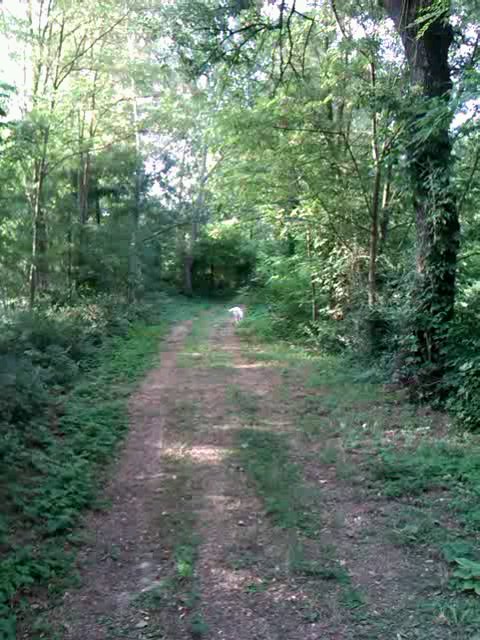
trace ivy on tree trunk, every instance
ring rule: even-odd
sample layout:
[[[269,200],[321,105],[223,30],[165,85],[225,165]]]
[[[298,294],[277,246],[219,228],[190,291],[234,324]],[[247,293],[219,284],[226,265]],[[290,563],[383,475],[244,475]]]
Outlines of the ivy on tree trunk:
[[[459,220],[457,206],[450,178],[452,163],[452,148],[449,131],[451,116],[448,106],[452,85],[448,56],[453,37],[452,28],[448,21],[449,13],[448,3],[439,3],[434,0],[383,0],[384,7],[394,22],[403,43],[410,69],[413,92],[419,91],[411,134],[414,142],[410,146],[410,168],[416,217],[417,247],[415,300],[417,305],[415,328],[419,355],[427,383],[433,384],[441,378],[444,369],[443,354],[448,325],[454,314],[456,265],[459,243]],[[428,118],[434,112],[439,116],[434,118]]]

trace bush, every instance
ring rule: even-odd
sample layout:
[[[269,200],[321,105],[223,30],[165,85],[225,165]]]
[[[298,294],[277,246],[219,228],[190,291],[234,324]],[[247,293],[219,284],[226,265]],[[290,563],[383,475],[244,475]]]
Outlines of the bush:
[[[476,431],[480,429],[480,356],[476,356],[467,361],[457,365],[456,369],[449,377],[450,382],[452,387],[450,395],[449,407],[452,412],[461,426],[471,431]]]
[[[344,346],[336,324],[331,319],[322,319],[314,323],[310,323],[304,326],[303,331],[308,346],[325,353],[337,353],[342,350]]]
[[[48,402],[48,395],[41,367],[34,366],[30,358],[13,355],[0,355],[0,419],[3,424],[13,423],[21,425],[45,408]]]
[[[442,394],[447,400],[447,407],[453,415],[458,425],[470,431],[478,431],[480,427],[480,355],[480,344],[478,334],[478,325],[480,317],[480,297],[477,285],[459,294],[454,322],[449,329],[449,338],[446,356],[448,370],[443,383]]]
[[[67,309],[62,311],[48,310],[41,310],[33,312],[22,312],[11,318],[4,326],[4,330],[0,339],[0,353],[14,353],[23,355],[27,354],[36,355],[46,353],[49,348],[54,346],[66,352],[72,360],[79,361],[93,348],[88,333],[90,328],[87,317],[82,318],[83,323],[78,315]]]
[[[62,386],[70,386],[78,375],[79,369],[79,365],[70,356],[66,349],[59,345],[53,344],[47,347],[44,352],[36,351],[27,352],[31,357],[34,364],[42,368],[45,382],[47,385]]]
[[[93,301],[81,300],[74,306],[41,307],[33,312],[21,311],[4,320],[0,326],[0,422],[4,425],[24,424],[34,417],[40,416],[49,403],[49,393],[53,388],[66,390],[73,385],[81,369],[107,338],[127,335],[133,321],[143,316],[152,318],[159,315],[159,307],[163,301],[155,298],[142,305],[129,305],[111,296],[102,296]]]
[[[241,323],[239,331],[245,336],[256,336],[264,341],[269,342],[274,341],[276,338],[275,324],[271,316],[268,311],[268,308],[264,306],[260,306],[260,307],[249,309],[249,312]]]

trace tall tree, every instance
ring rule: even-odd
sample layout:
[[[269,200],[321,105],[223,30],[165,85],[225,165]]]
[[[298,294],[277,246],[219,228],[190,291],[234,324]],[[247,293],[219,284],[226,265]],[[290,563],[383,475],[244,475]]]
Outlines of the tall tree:
[[[448,104],[452,88],[451,70],[449,64],[449,50],[453,40],[453,30],[449,22],[450,3],[445,0],[382,0],[385,8],[392,19],[402,40],[409,66],[413,92],[418,91],[421,95],[416,101],[411,140],[408,144],[417,230],[417,256],[416,265],[417,277],[416,300],[418,311],[415,327],[421,361],[427,365],[428,377],[433,382],[443,373],[442,352],[446,336],[446,328],[454,314],[455,284],[459,243],[459,219],[456,201],[451,182],[452,162],[452,146],[449,130],[452,114]]]

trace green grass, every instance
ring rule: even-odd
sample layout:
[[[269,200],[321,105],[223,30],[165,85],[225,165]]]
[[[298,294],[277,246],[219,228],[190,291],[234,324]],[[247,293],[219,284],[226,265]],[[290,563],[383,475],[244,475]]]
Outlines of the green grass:
[[[175,401],[175,419],[177,428],[188,434],[192,433],[195,429],[198,416],[198,405],[192,400],[182,398],[182,399]]]
[[[320,527],[320,514],[318,510],[317,501],[312,499],[311,491],[303,482],[301,468],[290,460],[288,439],[286,436],[252,428],[239,430],[238,441],[238,455],[245,470],[256,486],[257,492],[263,499],[267,513],[275,525],[285,529],[300,529],[304,535],[313,537],[317,535]]]
[[[241,388],[237,385],[232,384],[227,386],[226,391],[226,400],[229,405],[234,407],[236,413],[240,413],[244,419],[249,423],[255,422],[259,410],[258,399],[254,394]]]
[[[48,421],[39,421],[35,445],[19,438],[8,450],[16,469],[23,468],[23,475],[11,479],[8,488],[15,509],[3,516],[4,546],[0,566],[0,640],[10,640],[16,637],[16,619],[22,609],[23,598],[41,585],[48,586],[48,592],[60,592],[74,577],[75,538],[72,534],[83,510],[96,506],[99,483],[128,429],[127,402],[133,387],[158,356],[160,341],[172,323],[195,313],[198,309],[191,305],[180,305],[160,323],[153,326],[138,324],[133,326],[126,337],[110,339],[97,353],[90,363],[89,369],[79,381],[65,400],[65,412],[54,428]]]
[[[452,541],[463,542],[467,545],[480,534],[480,447],[474,443],[464,442],[453,435],[440,441],[433,442],[424,440],[415,447],[399,448],[389,447],[382,449],[371,469],[376,488],[386,496],[398,498],[416,498],[419,504],[415,518],[410,518],[410,524],[397,531],[403,538],[408,537],[411,543],[421,543],[424,538],[428,538],[429,544],[444,545]],[[447,517],[454,522],[446,529],[438,524],[432,526],[432,521],[445,519]],[[467,557],[479,557],[478,551],[474,556],[470,552]]]
[[[269,585],[268,581],[262,580],[263,581],[254,582],[250,583],[245,586],[245,592],[253,595],[258,593],[262,593],[268,590]]]
[[[289,552],[289,569],[291,573],[303,576],[335,581],[343,585],[350,585],[351,581],[348,573],[344,567],[342,567],[336,558],[336,549],[332,544],[328,545],[320,545],[317,551],[318,556],[314,559],[308,558],[303,544],[297,539],[290,545]]]
[[[391,447],[383,449],[378,462],[373,469],[375,478],[381,481],[384,494],[391,496],[416,495],[434,489],[446,489],[461,485],[476,490],[480,490],[480,447],[469,444],[463,446],[452,439],[447,439],[443,441],[419,443],[416,447],[401,450]]]

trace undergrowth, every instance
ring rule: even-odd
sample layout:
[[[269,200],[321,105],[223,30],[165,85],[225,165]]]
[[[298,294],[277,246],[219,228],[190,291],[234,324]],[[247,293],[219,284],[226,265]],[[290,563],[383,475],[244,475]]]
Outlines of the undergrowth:
[[[0,349],[27,370],[13,375],[13,385],[23,401],[25,389],[30,389],[23,413],[12,402],[10,412],[1,414],[0,497],[3,507],[0,519],[0,640],[15,639],[17,619],[28,606],[28,599],[42,585],[50,592],[59,590],[74,576],[73,563],[77,541],[74,529],[84,508],[100,506],[96,498],[99,481],[128,428],[127,401],[133,385],[149,366],[159,350],[159,341],[172,322],[190,314],[192,307],[182,302],[163,299],[157,303],[163,305],[144,314],[149,324],[138,318],[125,317],[96,327],[87,324],[75,340],[76,321],[69,325],[67,319],[70,309],[60,319],[69,330],[62,331],[58,320],[46,313],[39,316],[40,324],[35,324],[34,318],[22,318],[8,327],[10,340],[3,335],[0,341]],[[68,370],[67,361],[75,363],[75,371]],[[25,382],[31,377],[30,388]]]

